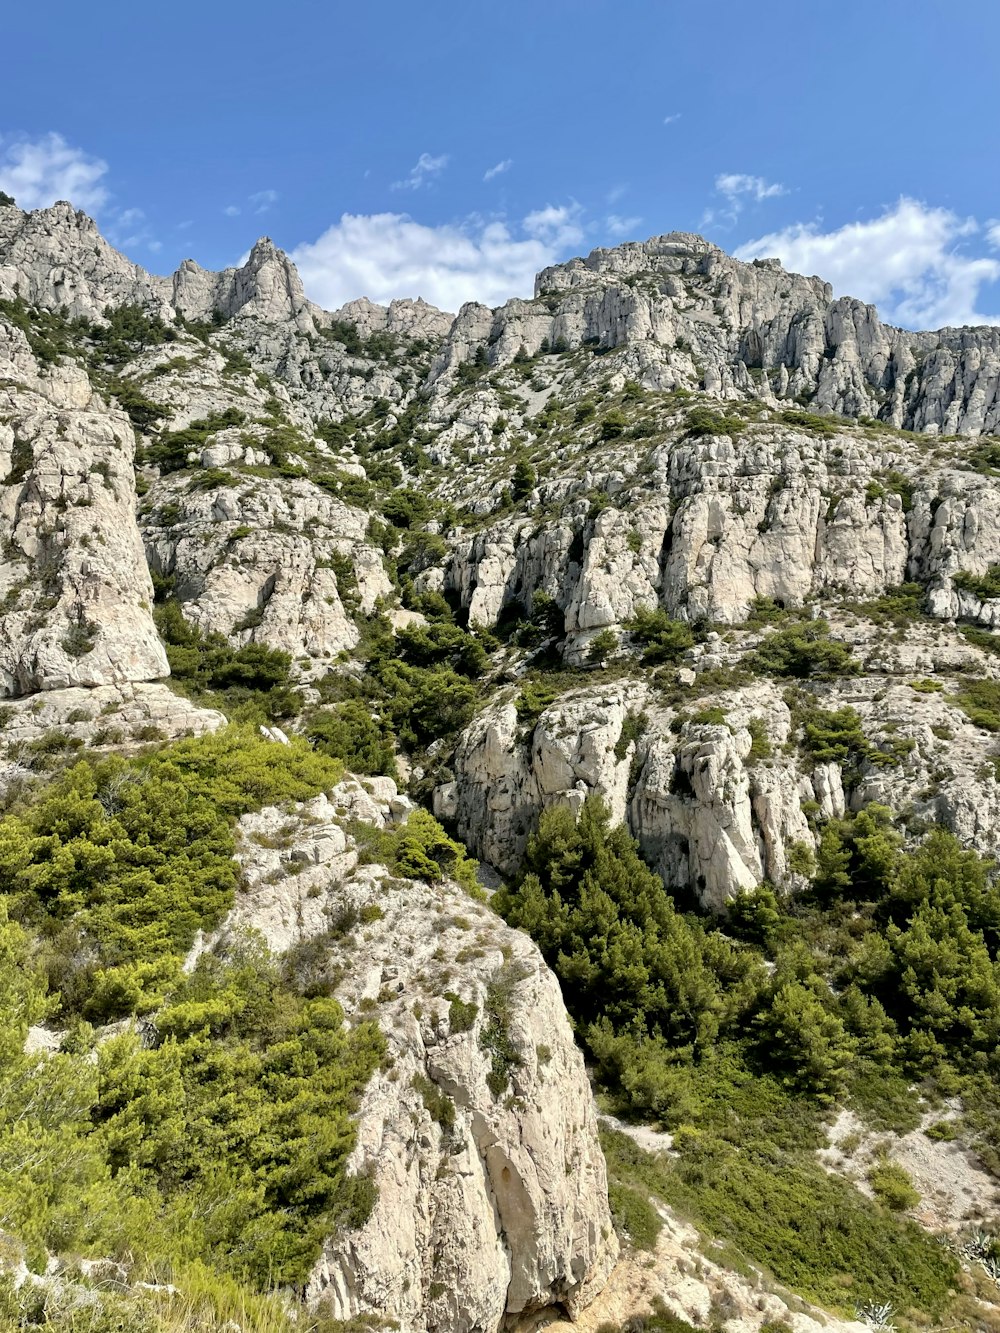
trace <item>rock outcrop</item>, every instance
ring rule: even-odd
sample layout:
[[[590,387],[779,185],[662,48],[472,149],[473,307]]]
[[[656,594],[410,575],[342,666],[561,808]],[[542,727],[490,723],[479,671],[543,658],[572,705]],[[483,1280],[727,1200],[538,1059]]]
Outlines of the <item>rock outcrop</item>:
[[[254,927],[295,966],[342,979],[336,992],[349,1017],[377,1016],[390,1053],[363,1095],[351,1171],[370,1176],[378,1192],[374,1210],[361,1228],[331,1237],[309,1283],[309,1297],[340,1320],[369,1315],[396,1320],[402,1329],[496,1330],[509,1318],[556,1307],[573,1316],[602,1288],[617,1254],[592,1096],[556,983],[533,944],[456,886],[395,879],[381,865],[360,864],[353,837],[343,827],[351,818],[383,827],[405,819],[409,806],[387,778],[347,782],[291,813],[268,809],[241,820],[241,857],[247,885],[222,933]]]
[[[134,435],[126,415],[110,408],[94,393],[87,375],[68,362],[42,372],[20,330],[0,321],[0,528],[4,540],[0,558],[0,694],[9,696],[81,685],[97,686],[154,679],[168,674],[167,660],[151,617],[153,590],[135,520]]]
[[[693,891],[704,906],[719,912],[732,897],[768,882],[789,893],[803,885],[822,822],[874,802],[900,812],[918,829],[939,822],[985,856],[1000,854],[1000,790],[993,734],[974,723],[955,701],[968,674],[990,677],[996,669],[952,629],[917,629],[896,645],[874,623],[840,627],[862,661],[882,673],[826,683],[817,701],[826,713],[853,708],[871,747],[867,757],[839,760],[817,759],[795,742],[795,722],[782,686],[766,679],[745,681],[735,688],[697,689],[698,674],[739,660],[739,650],[716,643],[714,653],[700,645],[687,656],[692,703],[684,704],[685,687],[675,688],[676,703],[665,706],[660,691],[628,679],[571,690],[547,707],[533,724],[520,724],[512,696],[487,706],[461,735],[453,760],[454,778],[436,790],[435,812],[454,823],[470,850],[504,874],[515,874],[541,811],[556,804],[578,809],[589,795],[602,798],[615,822],[626,822],[647,858],[669,886]]]

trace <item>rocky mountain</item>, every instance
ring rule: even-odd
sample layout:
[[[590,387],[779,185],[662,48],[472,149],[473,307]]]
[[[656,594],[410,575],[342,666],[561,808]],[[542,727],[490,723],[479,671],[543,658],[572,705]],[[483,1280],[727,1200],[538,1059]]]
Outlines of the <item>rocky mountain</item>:
[[[900,849],[943,827],[974,853],[1000,855],[1000,639],[1000,333],[991,328],[912,333],[883,325],[874,309],[767,260],[744,265],[697,236],[674,233],[545,269],[532,299],[444,314],[420,301],[354,302],[331,314],[308,302],[290,259],[263,238],[241,267],[210,274],[188,259],[170,279],[148,275],[106,244],[92,220],[60,204],[31,214],[0,206],[0,734],[8,809],[76,757],[101,758],[251,720],[279,745],[297,732],[359,774],[310,799],[249,809],[235,826],[242,883],[222,922],[207,922],[186,967],[256,930],[276,957],[314,960],[352,1025],[376,1016],[389,1053],[359,1098],[348,1174],[372,1183],[375,1203],[362,1224],[327,1233],[305,1284],[307,1299],[339,1320],[382,1317],[406,1329],[485,1330],[548,1309],[577,1316],[605,1284],[617,1256],[594,1101],[541,926],[533,944],[434,862],[386,850],[425,805],[484,863],[487,883],[519,883],[543,812],[604,804],[672,894],[726,920],[761,891],[805,899],[838,830],[861,812],[888,809]],[[576,1034],[598,1054],[600,1016],[573,1011]],[[774,1316],[772,1299],[732,1328],[755,1329]]]

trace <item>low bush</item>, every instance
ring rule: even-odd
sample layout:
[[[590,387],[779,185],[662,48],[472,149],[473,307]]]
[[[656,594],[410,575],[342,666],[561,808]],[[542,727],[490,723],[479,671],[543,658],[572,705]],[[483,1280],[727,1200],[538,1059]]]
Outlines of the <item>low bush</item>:
[[[822,620],[811,620],[781,629],[767,636],[749,658],[751,668],[760,673],[795,679],[818,678],[834,678],[858,673],[861,667],[853,658],[847,645],[830,637],[828,624]]]
[[[671,619],[661,607],[650,610],[644,609],[637,611],[625,627],[634,640],[643,647],[642,660],[644,664],[651,665],[676,662],[696,641],[695,633],[689,623]]]
[[[341,761],[350,770],[356,773],[396,777],[397,773],[392,734],[385,724],[376,720],[367,706],[359,700],[348,700],[332,709],[312,714],[305,725],[305,734],[320,752]]]
[[[957,693],[952,697],[957,705],[976,726],[991,732],[1000,732],[1000,681],[985,678],[979,679],[966,678],[962,683]]]
[[[992,565],[985,574],[978,575],[965,571],[959,571],[953,575],[952,580],[953,586],[959,590],[968,592],[980,599],[984,600],[1000,598],[1000,565]]]
[[[261,643],[249,643],[237,649],[221,634],[214,631],[205,633],[185,619],[180,602],[170,597],[154,608],[154,621],[165,645],[172,678],[189,691],[196,699],[231,710],[242,707],[249,712],[273,720],[295,715],[301,706],[300,696],[291,687],[291,655]],[[242,622],[247,629],[257,622],[251,614],[250,623]]]

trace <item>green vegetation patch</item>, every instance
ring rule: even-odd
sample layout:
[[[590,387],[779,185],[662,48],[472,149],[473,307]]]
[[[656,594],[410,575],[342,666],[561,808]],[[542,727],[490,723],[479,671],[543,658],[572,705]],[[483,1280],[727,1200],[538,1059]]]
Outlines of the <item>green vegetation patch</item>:
[[[357,1098],[385,1051],[382,1037],[370,1023],[345,1028],[340,1008],[321,984],[304,994],[255,935],[229,944],[226,959],[204,954],[189,976],[180,967],[197,931],[216,926],[232,902],[238,873],[232,827],[238,815],[263,805],[307,798],[337,782],[342,768],[297,739],[287,746],[266,742],[251,729],[232,728],[133,757],[77,762],[38,792],[28,792],[0,821],[0,1223],[24,1245],[31,1265],[41,1268],[52,1251],[126,1260],[140,1276],[188,1273],[202,1263],[216,1292],[224,1288],[223,1273],[259,1289],[303,1283],[328,1233],[363,1222],[375,1200],[371,1180],[346,1176]],[[60,1053],[25,1056],[26,1028],[48,1016],[69,1025]],[[141,1016],[95,1048],[91,1022]]]

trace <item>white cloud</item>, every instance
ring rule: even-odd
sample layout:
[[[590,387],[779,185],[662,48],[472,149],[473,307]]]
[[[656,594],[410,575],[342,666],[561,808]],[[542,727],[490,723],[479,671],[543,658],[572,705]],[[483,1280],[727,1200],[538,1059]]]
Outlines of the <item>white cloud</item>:
[[[666,116],[663,121],[664,125],[670,125],[680,120],[683,113],[675,113]]]
[[[548,207],[528,215],[518,229],[496,220],[469,219],[465,223],[427,226],[397,212],[368,215],[345,214],[313,243],[302,244],[291,253],[310,297],[330,310],[361,295],[383,304],[396,297],[420,297],[441,308],[454,311],[471,299],[495,306],[514,296],[530,296],[536,271],[562,258],[582,235],[576,204],[565,208]]]
[[[69,144],[60,134],[52,132],[34,140],[16,137],[0,138],[0,189],[13,196],[20,207],[27,210],[47,207],[60,200],[69,200],[76,208],[95,213],[106,203],[109,195],[102,181],[108,170],[106,163]]]
[[[426,182],[439,176],[447,165],[449,157],[446,153],[435,157],[425,152],[421,154],[418,160],[406,178],[392,184],[391,189],[420,189]]]
[[[759,202],[765,199],[780,196],[788,192],[781,184],[767,182],[763,177],[737,173],[728,173],[717,176],[715,182],[716,190],[730,200],[736,200],[740,196],[747,195]]]
[[[987,238],[991,246],[1000,249],[1000,220],[990,219],[987,223]]]
[[[224,215],[228,217],[235,217],[240,215],[241,211],[240,207],[232,204],[230,204],[223,209]]]
[[[584,231],[580,222],[581,206],[574,202],[569,205],[555,206],[550,205],[527,214],[523,221],[524,230],[531,237],[555,249],[561,250],[579,244],[583,239]]]
[[[615,237],[622,237],[634,232],[641,223],[643,218],[636,216],[625,217],[615,214],[610,214],[606,219],[606,225],[611,235]]]
[[[261,214],[267,212],[277,201],[278,197],[278,192],[272,189],[266,189],[249,195],[249,202],[253,206],[255,214]]]
[[[748,201],[759,202],[789,193],[783,185],[769,182],[763,177],[741,173],[722,173],[715,178],[715,192],[722,197],[723,203],[719,206],[706,208],[699,225],[706,227],[713,225],[731,227],[735,224]]]
[[[962,253],[960,243],[980,233],[978,224],[947,209],[931,207],[914,199],[904,198],[873,220],[850,223],[825,233],[819,222],[799,223],[749,242],[735,252],[740,259],[777,256],[789,271],[820,275],[832,284],[837,295],[850,295],[879,306],[883,317],[906,328],[931,329],[948,325],[1000,323],[1000,315],[985,315],[978,310],[982,286],[1000,280],[1000,260]],[[987,239],[996,245],[1000,240],[996,223],[987,230]]]
[[[508,171],[513,164],[513,159],[506,159],[499,162],[485,172],[482,181],[487,182]]]

